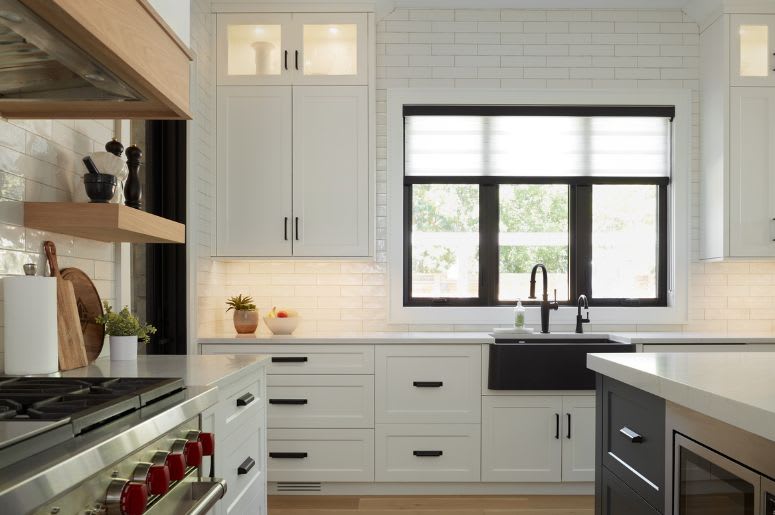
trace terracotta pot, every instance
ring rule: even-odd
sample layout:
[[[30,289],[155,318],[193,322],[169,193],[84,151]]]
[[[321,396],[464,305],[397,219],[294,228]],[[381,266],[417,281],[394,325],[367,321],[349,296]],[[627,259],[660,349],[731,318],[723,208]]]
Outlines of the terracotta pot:
[[[235,329],[238,334],[248,334],[255,333],[259,322],[259,314],[257,310],[252,311],[240,310],[234,310],[233,320]]]

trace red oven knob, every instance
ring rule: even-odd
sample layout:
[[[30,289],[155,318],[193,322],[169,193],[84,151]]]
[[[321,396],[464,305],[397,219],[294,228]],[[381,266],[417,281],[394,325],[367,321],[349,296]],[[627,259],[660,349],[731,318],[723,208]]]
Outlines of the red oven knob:
[[[148,499],[148,492],[145,484],[123,479],[113,479],[109,485],[106,495],[106,501],[105,503],[109,514],[117,513],[123,515],[142,515],[145,511]]]
[[[204,456],[213,456],[214,454],[215,440],[214,433],[207,432],[203,432],[198,436],[199,441],[202,445],[203,453]]]
[[[178,481],[184,479],[186,468],[185,456],[181,453],[175,452],[170,452],[166,459],[166,464],[169,470],[170,481]]]
[[[134,481],[147,484],[148,492],[152,495],[163,495],[169,490],[170,476],[170,472],[168,467],[164,462],[164,457],[160,460],[155,457],[153,463],[141,462],[136,466],[131,478]]]
[[[186,464],[191,467],[198,467],[202,464],[203,450],[203,446],[201,442],[197,441],[189,441],[185,443],[184,453],[186,460]]]

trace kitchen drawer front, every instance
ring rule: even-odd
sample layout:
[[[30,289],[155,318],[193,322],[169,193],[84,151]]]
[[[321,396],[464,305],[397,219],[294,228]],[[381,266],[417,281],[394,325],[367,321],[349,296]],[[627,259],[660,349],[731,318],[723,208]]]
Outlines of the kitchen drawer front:
[[[269,429],[268,434],[268,480],[278,482],[282,481],[297,482],[372,482],[374,478],[374,429]]]
[[[258,515],[267,515],[266,484],[261,476],[256,476],[240,495],[235,498],[226,508],[227,515],[243,515],[247,513]]]
[[[375,423],[479,423],[481,419],[480,368],[481,355],[478,345],[423,346],[419,345],[377,346],[375,362]]]
[[[225,433],[228,437],[235,432],[243,429],[248,422],[265,404],[263,383],[266,377],[262,375],[260,379],[250,378],[246,380],[240,381],[230,387],[224,388],[224,394],[220,403],[222,411],[222,419],[225,423]]]
[[[265,415],[265,410],[258,410],[249,419],[241,419],[244,423],[243,431],[234,434],[226,441],[223,449],[216,449],[216,452],[225,452],[222,471],[216,471],[226,480],[228,488],[224,500],[229,512],[233,511],[231,506],[244,497],[253,497],[256,492],[249,492],[248,488],[258,489],[263,480],[256,484],[255,480],[266,476],[264,440],[266,428],[261,424]]]
[[[374,428],[374,375],[272,375],[268,381],[267,397],[269,405],[269,420],[268,424],[270,428]]]
[[[602,463],[653,506],[662,506],[664,502],[665,472],[665,404],[663,399],[604,376],[602,383]]]
[[[370,345],[298,345],[294,344],[276,345],[210,345],[202,344],[203,354],[267,354],[272,356],[271,360],[267,367],[267,374],[374,374],[374,347]]]
[[[603,467],[602,472],[601,502],[602,506],[601,515],[660,515],[660,512],[648,503],[633,490],[607,469]]]
[[[442,425],[426,424],[378,424],[376,428],[375,471],[376,481],[396,482],[480,482],[480,426],[476,424],[446,424]]]

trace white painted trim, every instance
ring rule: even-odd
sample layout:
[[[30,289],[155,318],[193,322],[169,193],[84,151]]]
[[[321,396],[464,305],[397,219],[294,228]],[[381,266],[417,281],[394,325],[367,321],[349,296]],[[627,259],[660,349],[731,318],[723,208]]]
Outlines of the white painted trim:
[[[115,307],[119,307],[128,306],[132,311],[132,268],[131,243],[125,243],[116,243],[114,248],[115,262],[114,275],[115,273]],[[114,120],[114,137],[126,147],[132,144],[131,137],[131,124],[130,120]]]
[[[585,482],[553,483],[490,483],[468,482],[442,483],[396,483],[380,482],[344,483],[322,482],[320,492],[282,492],[277,490],[277,482],[269,481],[268,486],[268,494],[297,495],[593,495],[594,483]]]
[[[215,0],[211,4],[212,12],[241,12],[245,13],[260,12],[285,13],[307,13],[322,12],[329,13],[346,12],[350,13],[363,12],[376,12],[376,2],[368,0],[341,0],[332,2],[307,0]]]
[[[388,170],[388,266],[389,322],[408,324],[508,324],[512,322],[513,307],[404,307],[402,291],[403,257],[403,120],[402,109],[405,104],[529,104],[642,105],[675,105],[676,113],[673,129],[673,175],[670,188],[669,209],[673,215],[669,225],[669,241],[672,254],[668,259],[670,267],[668,274],[668,307],[600,307],[590,310],[594,324],[686,324],[688,317],[688,281],[690,253],[690,187],[692,132],[691,91],[679,89],[628,90],[618,89],[577,90],[479,89],[389,89],[387,100]],[[576,308],[562,307],[550,317],[553,324],[574,324]],[[526,322],[531,325],[539,323],[539,311],[537,307],[527,307]]]

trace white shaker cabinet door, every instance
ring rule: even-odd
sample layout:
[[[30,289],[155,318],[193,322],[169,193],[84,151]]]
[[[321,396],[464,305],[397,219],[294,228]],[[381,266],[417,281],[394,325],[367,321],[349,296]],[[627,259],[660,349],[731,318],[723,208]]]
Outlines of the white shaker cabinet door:
[[[561,482],[562,439],[561,434],[562,396],[485,396],[481,398],[483,403],[482,430],[482,464],[481,479],[485,482]]]
[[[775,15],[749,14],[737,14],[731,16],[731,65],[730,69],[731,77],[731,85],[736,86],[758,86],[771,87],[775,86]]]
[[[562,442],[562,478],[563,482],[578,481],[584,481],[593,482],[595,469],[595,395],[585,395],[581,396],[563,396]]]
[[[282,257],[291,255],[292,175],[292,95],[290,86],[222,86],[217,88],[217,207],[216,256]]]
[[[733,87],[731,91],[730,166],[729,188],[730,194],[730,225],[729,229],[730,255],[734,257],[762,257],[775,256],[775,88]]]
[[[293,89],[293,255],[318,257],[333,256],[357,257],[369,255],[369,167],[368,144],[368,86],[298,86]]]

